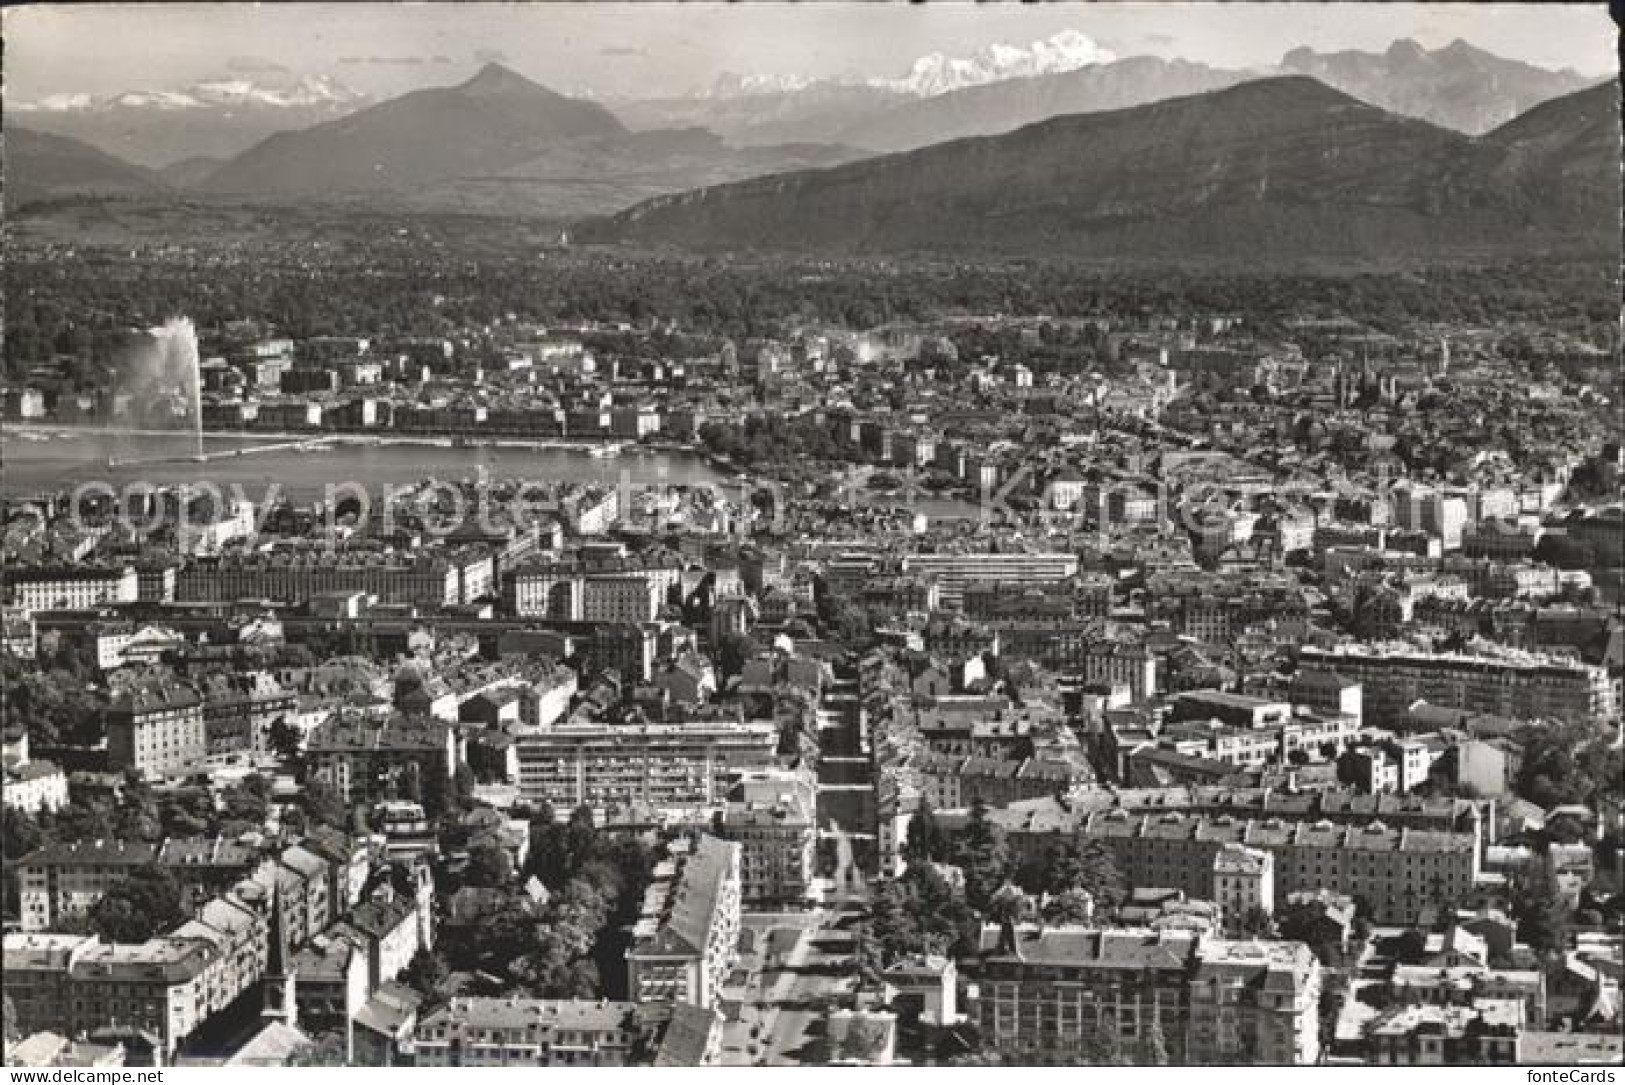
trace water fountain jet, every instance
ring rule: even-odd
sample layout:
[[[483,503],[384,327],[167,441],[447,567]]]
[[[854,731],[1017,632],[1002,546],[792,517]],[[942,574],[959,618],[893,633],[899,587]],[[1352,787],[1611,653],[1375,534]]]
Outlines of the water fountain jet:
[[[201,392],[201,370],[197,337],[192,321],[182,317],[173,317],[162,326],[143,332],[122,359],[117,387],[120,394],[127,399],[128,418],[140,429],[170,428],[177,415],[185,415],[192,436],[190,460],[204,462]]]

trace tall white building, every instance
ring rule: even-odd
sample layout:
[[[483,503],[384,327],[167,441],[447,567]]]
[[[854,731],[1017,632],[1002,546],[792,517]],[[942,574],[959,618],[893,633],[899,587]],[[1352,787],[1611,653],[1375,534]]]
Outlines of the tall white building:
[[[12,604],[24,614],[56,609],[90,609],[104,604],[131,603],[138,600],[139,582],[136,570],[131,566],[117,569],[68,566],[56,567],[11,568],[7,570],[5,582]]]
[[[1269,852],[1232,843],[1221,847],[1215,855],[1213,867],[1214,899],[1219,904],[1226,924],[1234,926],[1254,910],[1273,914],[1275,897],[1273,856]]]

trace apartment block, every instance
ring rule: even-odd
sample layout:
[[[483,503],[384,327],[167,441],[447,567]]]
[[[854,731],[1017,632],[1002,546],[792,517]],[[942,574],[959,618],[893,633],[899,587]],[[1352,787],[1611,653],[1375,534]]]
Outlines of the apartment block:
[[[1033,552],[1029,553],[965,553],[915,554],[904,557],[901,564],[904,573],[936,578],[943,607],[957,608],[962,601],[965,589],[970,584],[981,581],[1023,582],[1028,583],[1064,580],[1078,573],[1078,560],[1075,554],[1055,552]]]
[[[817,839],[816,784],[811,774],[805,771],[769,770],[750,772],[734,785],[717,827],[718,835],[741,846],[742,899],[751,904],[796,904],[807,900],[815,870],[815,851]]]
[[[190,687],[168,682],[145,682],[127,689],[115,696],[105,713],[108,742],[108,765],[115,770],[133,770],[147,777],[183,776],[201,771],[206,767],[209,749],[202,697]]]
[[[1422,699],[1435,706],[1516,719],[1610,719],[1619,712],[1619,683],[1605,668],[1558,658],[1511,651],[1496,655],[1433,654],[1398,648],[1347,646],[1329,650],[1305,646],[1300,655],[1301,665],[1332,671],[1362,686],[1364,722],[1385,728],[1402,724],[1409,706]]]
[[[716,1006],[723,983],[736,958],[741,900],[741,845],[703,834],[683,858],[672,882],[654,881],[646,893],[642,914],[633,932],[634,942],[627,954],[629,989],[635,1002],[684,1002],[704,1008]]]
[[[567,721],[549,728],[525,731],[517,740],[520,796],[529,803],[550,802],[556,809],[570,809],[583,804],[599,809],[636,804],[670,810],[721,805],[732,782],[745,772],[776,765],[777,728],[772,722],[721,719],[680,724],[616,725]]]
[[[1219,904],[1225,921],[1233,925],[1255,911],[1272,913],[1275,907],[1274,860],[1270,853],[1236,844],[1227,844],[1219,849],[1214,859],[1212,899]]]
[[[416,786],[425,806],[440,808],[460,759],[456,731],[439,721],[396,716],[381,720],[352,715],[327,722],[310,735],[304,752],[311,778],[330,784],[349,806],[366,805],[399,793],[396,788]]]
[[[1308,1065],[1318,1062],[1318,1007],[1321,984],[1320,965],[1305,946],[1293,942],[1213,940],[1193,931],[1068,926],[1040,928],[983,926],[978,955],[960,960],[962,973],[978,988],[972,1013],[988,1046],[1027,1057],[1083,1062],[1113,1055],[1133,1064],[1149,1064],[1156,1044],[1173,1064],[1266,1063]]]
[[[414,1065],[421,1067],[551,1067],[626,1065],[640,1033],[636,1004],[626,1002],[480,997],[456,997],[421,1020],[413,1034]]]
[[[310,550],[228,555],[195,559],[177,574],[176,597],[181,602],[227,602],[243,599],[267,599],[288,603],[304,603],[317,596],[350,592],[366,593],[387,604],[409,603],[432,606],[449,606],[463,602],[463,566],[441,554],[411,555],[363,551]]]
[[[1256,820],[1224,813],[1209,815],[1170,810],[1150,813],[1115,807],[1081,814],[1025,806],[989,813],[1005,830],[1012,850],[1023,859],[1041,859],[1050,849],[1073,838],[1098,841],[1110,849],[1129,884],[1178,889],[1199,900],[1212,894],[1215,862],[1221,848],[1235,843],[1273,856],[1275,903],[1300,890],[1330,889],[1362,899],[1375,922],[1410,924],[1439,899],[1460,899],[1470,893],[1481,872],[1478,826],[1462,831],[1400,827],[1373,820],[1362,824],[1337,824],[1325,816],[1311,822],[1271,816]],[[958,815],[942,818],[945,825],[954,824]]]
[[[134,567],[112,568],[96,568],[80,566],[50,567],[14,567],[5,569],[4,583],[10,604],[26,615],[45,610],[87,609],[109,604],[134,603],[139,597],[139,580]]]
[[[1319,1003],[1322,984],[1321,967],[1307,946],[1300,943],[1259,940],[1233,941],[1205,938],[1199,945],[1195,970],[1189,984],[1189,1023],[1187,1054],[1193,1063],[1207,1064],[1315,1065],[1319,1060]]]
[[[268,914],[239,899],[228,897],[214,899],[200,909],[198,915],[169,934],[137,945],[106,944],[94,936],[22,933],[5,935],[4,968],[8,997],[18,1012],[18,1025],[25,1033],[43,1030],[80,1034],[110,1027],[141,1034],[151,1039],[160,1059],[167,1059],[186,1038],[257,983],[264,971]]]
[[[85,916],[108,889],[140,869],[152,866],[158,854],[153,845],[140,841],[99,841],[50,845],[36,850],[18,861],[21,930],[28,931],[59,930],[69,920]]]
[[[978,955],[960,960],[961,975],[976,986],[979,997],[970,1010],[986,1046],[1030,1060],[1046,1056],[1084,1063],[1115,1047],[1130,1061],[1146,1061],[1136,1056],[1154,1030],[1161,1033],[1170,1062],[1187,1063],[1188,983],[1198,940],[1191,932],[1097,929],[1071,926],[1038,928],[1006,926],[982,928]]]

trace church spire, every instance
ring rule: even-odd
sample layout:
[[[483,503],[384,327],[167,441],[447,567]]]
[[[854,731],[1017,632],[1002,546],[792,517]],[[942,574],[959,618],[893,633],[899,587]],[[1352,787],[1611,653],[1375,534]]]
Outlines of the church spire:
[[[273,888],[270,929],[266,969],[266,975],[278,977],[286,975],[288,962],[288,948],[286,922],[286,915],[280,885]]]
[[[285,910],[280,886],[274,886],[272,895],[270,925],[265,969],[261,980],[262,1002],[261,1018],[267,1021],[280,1021],[291,1027],[297,1027],[296,979],[291,962]]]

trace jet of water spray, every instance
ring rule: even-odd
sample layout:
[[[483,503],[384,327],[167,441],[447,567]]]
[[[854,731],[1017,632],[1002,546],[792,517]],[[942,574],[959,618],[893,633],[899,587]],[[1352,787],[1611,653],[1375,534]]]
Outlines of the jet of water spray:
[[[193,456],[201,462],[203,457],[200,359],[195,328],[189,319],[177,317],[145,333],[125,360],[120,385],[131,397],[131,411],[143,426],[159,419],[174,419],[177,398],[188,419],[193,436]]]

